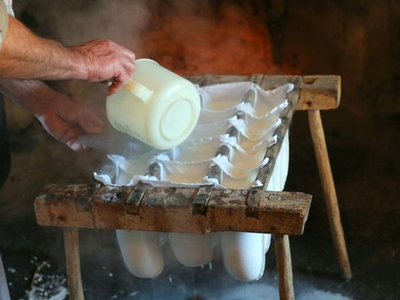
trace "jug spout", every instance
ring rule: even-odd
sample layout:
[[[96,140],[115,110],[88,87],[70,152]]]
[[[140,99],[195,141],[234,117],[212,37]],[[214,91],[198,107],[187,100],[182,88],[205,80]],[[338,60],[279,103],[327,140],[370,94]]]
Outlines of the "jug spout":
[[[142,84],[131,78],[128,82],[124,87],[125,90],[131,93],[141,100],[141,101],[145,103],[152,95],[153,93],[153,91],[149,89],[145,86]]]

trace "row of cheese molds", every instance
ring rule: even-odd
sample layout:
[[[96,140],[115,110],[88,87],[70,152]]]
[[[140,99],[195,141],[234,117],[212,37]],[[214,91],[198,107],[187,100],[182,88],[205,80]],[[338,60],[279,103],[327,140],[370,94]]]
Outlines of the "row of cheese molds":
[[[198,88],[202,101],[202,107],[199,122],[190,136],[184,143],[170,150],[160,152],[155,150],[151,150],[139,156],[127,157],[116,155],[109,156],[115,167],[115,178],[109,174],[96,174],[96,178],[107,184],[128,185],[134,185],[140,181],[146,182],[159,186],[166,186],[171,184],[186,185],[192,185],[212,183],[221,188],[247,188],[262,185],[257,179],[258,171],[269,161],[265,156],[266,150],[276,142],[274,131],[281,123],[280,115],[287,106],[286,96],[293,88],[293,84],[287,84],[270,91],[265,91],[253,83],[249,82],[238,82]]]

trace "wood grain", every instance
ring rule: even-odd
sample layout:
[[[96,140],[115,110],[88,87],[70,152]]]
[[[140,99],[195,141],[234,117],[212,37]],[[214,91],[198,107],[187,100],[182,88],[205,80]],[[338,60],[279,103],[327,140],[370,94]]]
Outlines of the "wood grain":
[[[35,200],[35,209],[37,222],[43,226],[96,228],[111,229],[130,229],[154,231],[195,233],[202,234],[221,231],[237,231],[302,235],[307,218],[311,202],[311,196],[303,193],[281,192],[267,192],[259,188],[248,190],[226,190],[214,189],[205,191],[203,187],[193,188],[159,188],[148,186],[145,195],[140,194],[141,200],[134,209],[132,214],[132,196],[137,188],[131,187],[118,187],[102,186],[95,194],[87,193],[87,201],[89,206],[84,214],[79,210],[75,199],[71,198],[69,190],[78,190],[72,185],[67,189],[53,185],[47,188]],[[203,197],[205,193],[207,198],[203,203],[199,214],[199,197]],[[64,193],[68,196],[64,199],[60,196]],[[81,190],[83,185],[78,185]]]
[[[67,271],[67,275],[69,295],[70,299],[79,300],[84,300],[84,297],[82,285],[80,263],[79,246],[79,242],[78,229],[74,228],[64,228],[64,238],[66,258]]]
[[[348,280],[351,279],[352,275],[350,264],[347,251],[346,243],[342,226],[337,196],[330,164],[322,122],[320,112],[312,110],[308,112],[310,129],[312,137],[322,188],[326,205],[330,227],[335,248],[338,259],[344,278]]]
[[[277,263],[279,279],[279,286],[280,300],[294,300],[295,298],[294,294],[293,279],[292,264],[290,246],[289,241],[289,237],[286,235],[280,235],[274,234],[275,249],[277,258]]]

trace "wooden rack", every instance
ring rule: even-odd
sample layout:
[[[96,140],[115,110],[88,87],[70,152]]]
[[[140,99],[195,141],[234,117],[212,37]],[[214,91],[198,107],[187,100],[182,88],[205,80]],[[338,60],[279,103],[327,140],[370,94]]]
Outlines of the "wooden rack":
[[[80,270],[78,228],[129,229],[153,231],[184,232],[203,234],[222,231],[231,231],[273,233],[275,242],[280,285],[280,299],[285,300],[294,299],[289,235],[302,235],[307,218],[312,196],[301,193],[281,192],[268,192],[260,188],[241,190],[217,190],[210,186],[163,188],[158,188],[142,184],[132,187],[122,187],[102,186],[98,184],[86,185],[77,184],[64,186],[48,185],[35,201],[36,217],[39,225],[62,227],[64,232],[70,299],[84,299]],[[205,75],[188,77],[192,82],[202,85],[252,80],[266,90],[291,82],[296,87],[289,95],[290,104],[281,126],[277,128],[278,142],[266,152],[269,162],[260,172],[258,177],[267,187],[283,138],[287,132],[294,110],[309,110],[310,127],[312,134],[334,242],[344,276],[350,278],[351,274],[334,185],[329,163],[319,110],[336,108],[339,104],[340,94],[340,76],[266,76],[262,75],[240,76]]]
[[[147,185],[139,185],[135,187],[119,187],[103,186],[99,184],[87,185],[48,185],[35,201],[36,218],[39,225],[60,227],[64,229],[65,248],[66,252],[69,290],[71,299],[84,299],[80,271],[78,228],[107,229],[119,229],[193,233],[204,234],[212,232],[231,231],[269,233],[274,233],[280,279],[281,299],[293,299],[294,295],[288,235],[302,235],[311,203],[311,196],[303,193],[277,192],[267,192],[259,188],[243,190],[217,190],[210,186],[201,186],[197,188],[157,188]]]

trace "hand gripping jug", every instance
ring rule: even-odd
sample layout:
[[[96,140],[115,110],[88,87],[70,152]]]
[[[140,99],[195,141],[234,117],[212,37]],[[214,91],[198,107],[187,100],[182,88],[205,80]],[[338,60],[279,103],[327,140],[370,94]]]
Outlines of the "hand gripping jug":
[[[136,70],[128,84],[118,92],[108,97],[106,104],[107,116],[112,126],[117,130],[140,140],[156,149],[163,150],[170,149],[182,143],[190,134],[196,125],[200,112],[200,97],[196,88],[191,82],[183,78],[161,66],[155,61],[148,59],[138,59],[136,62]]]

